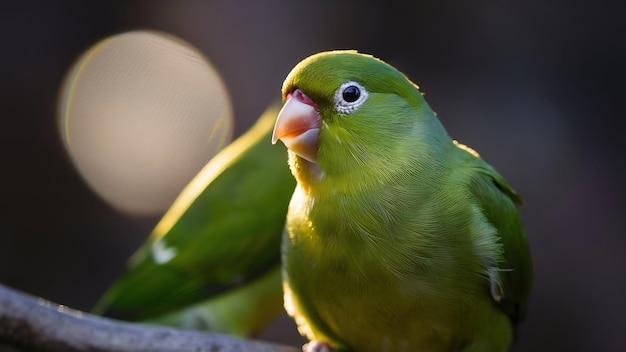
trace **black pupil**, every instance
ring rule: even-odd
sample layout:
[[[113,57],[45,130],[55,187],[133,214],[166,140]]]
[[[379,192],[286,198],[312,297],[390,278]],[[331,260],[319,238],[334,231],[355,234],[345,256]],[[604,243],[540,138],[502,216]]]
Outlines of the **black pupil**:
[[[343,99],[347,102],[352,103],[350,102],[355,102],[360,96],[360,89],[355,86],[350,86],[346,88],[345,88],[342,94]]]

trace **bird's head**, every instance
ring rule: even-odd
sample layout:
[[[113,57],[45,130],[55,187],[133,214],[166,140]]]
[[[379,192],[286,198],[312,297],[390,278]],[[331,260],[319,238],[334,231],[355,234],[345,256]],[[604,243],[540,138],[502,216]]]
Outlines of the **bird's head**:
[[[353,188],[364,178],[370,182],[383,182],[393,174],[394,169],[402,166],[403,160],[407,159],[405,147],[409,139],[414,139],[420,128],[427,129],[427,125],[437,120],[415,85],[405,76],[393,67],[382,61],[371,56],[353,51],[329,51],[310,56],[295,66],[284,81],[282,91],[284,105],[276,121],[272,142],[282,141],[289,149],[291,170],[300,183],[313,184],[326,179],[332,180],[335,188]]]

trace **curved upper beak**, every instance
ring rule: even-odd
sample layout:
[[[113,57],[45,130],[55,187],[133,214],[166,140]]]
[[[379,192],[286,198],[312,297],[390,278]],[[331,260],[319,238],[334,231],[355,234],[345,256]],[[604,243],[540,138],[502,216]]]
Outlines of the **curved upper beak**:
[[[284,105],[278,115],[274,128],[272,139],[273,145],[280,139],[286,146],[290,150],[301,157],[316,164],[317,160],[318,141],[320,129],[320,118],[315,103],[300,90],[297,89],[289,95]]]

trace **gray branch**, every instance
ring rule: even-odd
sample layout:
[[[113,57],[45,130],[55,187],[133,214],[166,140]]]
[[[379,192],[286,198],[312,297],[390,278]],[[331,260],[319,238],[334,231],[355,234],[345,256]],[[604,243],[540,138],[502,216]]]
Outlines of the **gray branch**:
[[[28,295],[0,285],[0,349],[2,344],[12,346],[19,350],[54,351],[188,351],[199,352],[203,351],[220,352],[238,351],[261,352],[297,352],[296,348],[261,342],[241,339],[226,335],[124,322],[95,316]]]

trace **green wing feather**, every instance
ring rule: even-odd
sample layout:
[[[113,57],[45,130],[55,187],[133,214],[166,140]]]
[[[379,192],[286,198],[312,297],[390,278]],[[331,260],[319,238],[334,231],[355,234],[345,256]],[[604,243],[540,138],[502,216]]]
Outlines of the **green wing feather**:
[[[529,248],[525,232],[516,206],[523,203],[521,197],[512,189],[495,169],[480,159],[477,153],[463,145],[456,143],[458,147],[467,151],[473,155],[468,157],[472,174],[470,184],[470,190],[487,220],[496,230],[503,248],[505,263],[501,263],[500,280],[502,299],[498,302],[501,307],[511,318],[513,322],[519,322],[524,318],[527,299],[531,289],[533,273]]]
[[[204,302],[208,308],[212,298],[223,298],[235,290],[242,306],[262,304],[273,313],[268,316],[278,313],[282,305],[279,274],[269,275],[280,267],[280,241],[288,205],[295,183],[285,162],[286,156],[285,150],[273,148],[269,142],[278,107],[274,104],[250,130],[218,154],[189,184],[155,228],[149,239],[129,261],[128,270],[106,293],[95,307],[94,312],[132,321],[163,321],[174,325],[189,324],[180,321],[183,315],[175,315],[192,305]],[[213,315],[210,321],[194,323],[195,328],[209,328],[215,330],[216,326],[233,326],[233,323],[223,323],[219,320],[233,317]],[[247,334],[253,328],[225,327],[224,332]],[[275,297],[270,305],[265,297]],[[259,307],[247,307],[252,311],[257,311]]]

